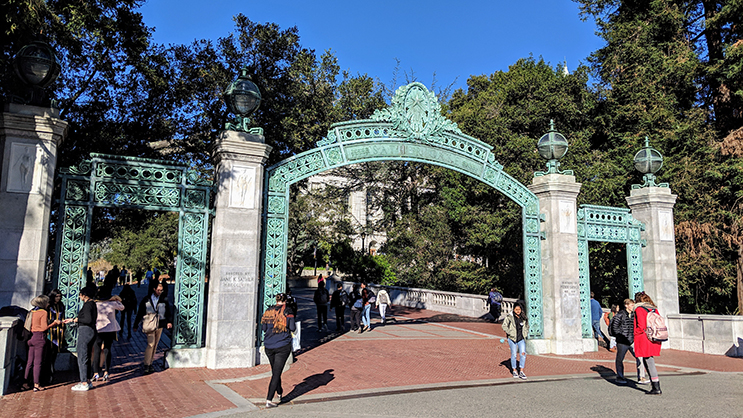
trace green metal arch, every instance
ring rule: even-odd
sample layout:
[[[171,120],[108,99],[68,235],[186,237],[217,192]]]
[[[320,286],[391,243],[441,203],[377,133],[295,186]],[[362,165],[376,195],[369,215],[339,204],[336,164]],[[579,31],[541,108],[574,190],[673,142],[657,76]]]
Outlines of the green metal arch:
[[[530,323],[531,338],[542,338],[543,333],[541,241],[538,198],[529,189],[502,170],[502,165],[495,160],[491,146],[461,132],[454,123],[443,117],[436,96],[420,83],[413,83],[399,88],[393,98],[391,107],[374,113],[371,119],[334,124],[328,132],[327,137],[317,143],[317,148],[296,155],[268,168],[265,176],[262,237],[261,292],[260,313],[269,307],[275,295],[285,290],[290,185],[316,174],[346,165],[374,161],[411,161],[431,164],[455,170],[488,184],[506,195],[522,208],[522,229],[524,249],[525,297]]]
[[[636,293],[644,290],[642,253],[641,248],[646,246],[646,241],[641,238],[641,231],[645,230],[644,224],[634,218],[629,209],[623,208],[592,205],[580,205],[576,215],[577,219],[579,279],[582,334],[584,338],[591,338],[593,334],[591,320],[590,297],[590,277],[588,241],[618,243],[626,245],[629,297],[633,298]]]

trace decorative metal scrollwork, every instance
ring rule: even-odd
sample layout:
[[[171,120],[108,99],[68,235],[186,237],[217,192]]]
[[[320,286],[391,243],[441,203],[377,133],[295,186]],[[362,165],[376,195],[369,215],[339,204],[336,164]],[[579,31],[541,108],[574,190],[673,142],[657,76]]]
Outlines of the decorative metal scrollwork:
[[[87,267],[92,208],[98,206],[135,208],[180,212],[178,263],[176,270],[174,348],[194,348],[202,346],[204,287],[209,220],[212,213],[212,182],[209,173],[202,174],[183,165],[171,162],[91,153],[91,160],[83,161],[75,167],[60,170],[64,193],[60,200],[60,212],[64,217],[59,233],[54,279],[62,294],[68,316],[75,316],[80,307],[78,295],[80,289],[84,284],[84,273]],[[66,334],[70,350],[75,350],[76,332],[72,328]]]
[[[630,209],[590,205],[581,205],[577,212],[578,256],[579,266],[579,278],[582,334],[584,338],[591,338],[593,334],[590,310],[590,285],[589,254],[588,241],[621,243],[626,244],[628,279],[629,297],[633,298],[635,293],[643,290],[643,274],[641,248],[645,243],[640,237],[640,231],[644,230],[644,225],[632,217]]]

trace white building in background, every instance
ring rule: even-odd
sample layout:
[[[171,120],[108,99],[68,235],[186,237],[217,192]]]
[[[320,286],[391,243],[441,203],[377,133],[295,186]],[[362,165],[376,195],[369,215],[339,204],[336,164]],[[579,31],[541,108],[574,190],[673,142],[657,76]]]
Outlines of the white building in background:
[[[360,190],[356,190],[349,193],[347,204],[352,225],[358,233],[351,237],[353,249],[357,251],[364,251],[372,255],[376,254],[379,249],[386,241],[386,232],[374,231],[371,225],[383,218],[383,214],[381,210],[374,211],[370,206],[366,188]],[[346,177],[336,175],[331,171],[309,177],[307,186],[309,191],[316,191],[324,189],[328,184],[337,187],[343,187],[348,185],[349,181]]]

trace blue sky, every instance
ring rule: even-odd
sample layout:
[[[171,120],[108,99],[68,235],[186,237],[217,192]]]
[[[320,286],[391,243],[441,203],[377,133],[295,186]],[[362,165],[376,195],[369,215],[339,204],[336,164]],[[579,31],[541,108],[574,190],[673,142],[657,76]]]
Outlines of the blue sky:
[[[189,43],[197,39],[216,39],[227,35],[235,29],[231,17],[241,12],[254,22],[275,22],[282,28],[298,26],[301,44],[320,53],[328,49],[334,52],[342,69],[355,74],[367,74],[388,85],[392,79],[397,58],[401,62],[397,86],[405,83],[405,71],[430,88],[435,72],[437,86],[441,88],[455,82],[455,87],[464,88],[469,75],[490,74],[499,70],[505,70],[520,58],[540,55],[553,66],[566,60],[570,71],[580,63],[586,63],[589,54],[603,45],[602,40],[596,36],[594,23],[580,21],[578,4],[568,0],[471,0],[448,1],[388,0],[366,1],[304,0],[246,0],[149,0],[141,9],[146,25],[155,28],[154,39],[157,43],[176,44]]]

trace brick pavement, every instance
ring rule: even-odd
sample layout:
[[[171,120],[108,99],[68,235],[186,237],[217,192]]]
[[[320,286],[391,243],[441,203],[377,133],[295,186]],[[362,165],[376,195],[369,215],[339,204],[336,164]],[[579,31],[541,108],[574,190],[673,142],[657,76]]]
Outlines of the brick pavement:
[[[499,341],[504,335],[500,325],[431,311],[397,308],[393,311],[397,320],[366,333],[324,334],[314,329],[314,307],[302,297],[300,304],[305,346],[292,366],[283,376],[285,399],[290,402],[346,397],[383,390],[403,391],[415,388],[469,384],[520,383],[511,377],[508,368],[510,355],[508,345]],[[60,377],[67,382],[54,384],[42,392],[16,391],[0,399],[0,417],[31,417],[38,416],[91,417],[103,415],[121,415],[143,417],[184,417],[236,408],[234,404],[212,389],[216,380],[233,379],[238,381],[220,383],[240,396],[257,404],[264,402],[268,381],[266,365],[243,369],[211,370],[203,368],[162,370],[162,350],[167,348],[170,340],[163,339],[154,363],[158,371],[145,377],[139,368],[146,341],[140,332],[130,342],[125,339],[115,344],[111,380],[106,383],[95,383],[93,391],[80,393],[71,392],[74,376],[70,372]],[[525,370],[531,380],[554,377],[610,375],[613,371],[614,353],[602,351],[575,356],[528,356]],[[657,361],[660,374],[689,372],[686,368],[743,373],[743,359],[705,355],[664,349]],[[633,370],[633,359],[628,355],[626,370]],[[330,328],[334,328],[334,315],[329,312]]]

